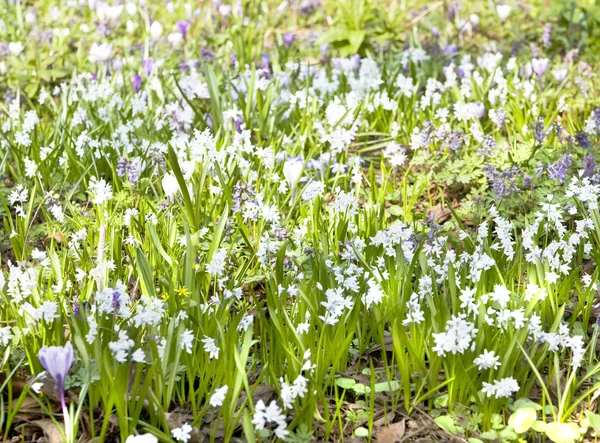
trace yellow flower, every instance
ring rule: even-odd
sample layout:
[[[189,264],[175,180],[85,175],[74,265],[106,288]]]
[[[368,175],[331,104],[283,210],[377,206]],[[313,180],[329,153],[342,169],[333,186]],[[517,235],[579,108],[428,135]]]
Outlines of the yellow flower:
[[[180,286],[176,291],[176,293],[180,296],[184,296],[189,295],[191,294],[190,290],[189,292],[185,286]]]
[[[163,294],[162,297],[163,302],[167,302],[169,298],[169,295],[167,294]]]

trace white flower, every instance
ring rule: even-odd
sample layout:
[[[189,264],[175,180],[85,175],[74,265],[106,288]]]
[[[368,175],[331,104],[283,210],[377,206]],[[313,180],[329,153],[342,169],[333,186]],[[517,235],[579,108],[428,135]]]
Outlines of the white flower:
[[[8,326],[6,327],[0,328],[0,342],[3,346],[7,346],[13,338],[13,334],[11,332],[11,328],[12,327]]]
[[[162,182],[162,186],[165,193],[167,197],[171,198],[177,193],[179,189],[179,185],[177,180],[175,176],[169,173],[168,173],[163,176]]]
[[[227,251],[225,248],[221,248],[214,253],[210,263],[206,265],[206,271],[213,276],[217,276],[222,274],[224,270],[226,262],[227,256]]]
[[[90,50],[88,59],[92,63],[98,63],[107,61],[110,57],[112,50],[112,45],[107,43],[98,44],[94,42]]]
[[[220,349],[217,345],[215,339],[205,336],[205,338],[201,340],[204,344],[204,350],[205,352],[209,352],[209,357],[210,359],[214,358],[218,359]]]
[[[92,177],[88,185],[88,191],[92,196],[92,203],[99,205],[101,205],[105,202],[113,199],[112,186],[103,179],[98,180],[96,177]]]
[[[154,21],[150,27],[150,33],[153,40],[157,40],[161,36],[163,32],[163,28],[161,24],[157,21]]]
[[[172,32],[174,33],[170,33],[167,37],[167,39],[172,45],[175,49],[178,49],[181,45],[183,41],[183,35],[179,32]]]
[[[486,395],[488,397],[502,398],[509,397],[520,389],[518,384],[516,380],[512,377],[508,377],[501,380],[494,380],[493,384],[483,382],[483,388],[482,390]]]
[[[24,46],[22,42],[18,41],[16,42],[10,42],[8,45],[8,49],[11,55],[17,56],[21,54],[24,48]]]
[[[284,416],[281,409],[273,399],[268,407],[264,404],[263,400],[259,400],[255,407],[255,413],[252,422],[257,430],[263,430],[266,423],[274,423],[278,425],[274,432],[278,438],[283,439],[290,433],[286,429],[287,426],[285,414]]]
[[[181,428],[176,428],[170,431],[174,439],[181,442],[186,443],[190,440],[191,436],[192,428],[189,424],[185,423]]]
[[[494,351],[490,351],[484,350],[483,354],[481,354],[473,361],[478,367],[479,370],[486,370],[491,368],[496,369],[500,366],[500,358],[496,355]]]
[[[292,189],[297,182],[302,172],[304,165],[303,161],[296,159],[291,160],[286,160],[283,167],[283,173],[290,189]]]
[[[302,194],[302,199],[305,201],[310,201],[314,200],[318,196],[322,196],[325,189],[325,184],[320,181],[312,181],[307,185]]]
[[[209,401],[210,405],[214,407],[218,407],[222,406],[223,402],[228,391],[228,387],[229,386],[225,385],[222,387],[217,389],[212,395]]]
[[[503,5],[496,5],[496,11],[498,15],[502,22],[505,22],[509,15],[512,9],[510,5],[505,4]]]
[[[145,354],[143,350],[141,349],[137,349],[132,355],[132,360],[137,363],[144,363],[145,361]]]
[[[193,331],[189,329],[186,329],[180,336],[180,345],[181,349],[184,349],[187,353],[191,354],[192,350],[192,346],[194,338]]]

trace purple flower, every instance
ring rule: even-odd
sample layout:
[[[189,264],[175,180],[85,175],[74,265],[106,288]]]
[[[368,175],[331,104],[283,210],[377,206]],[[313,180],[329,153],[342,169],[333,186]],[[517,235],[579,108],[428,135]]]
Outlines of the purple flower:
[[[523,177],[523,189],[534,189],[535,185],[533,178],[528,174],[526,172]]]
[[[73,362],[74,354],[73,347],[69,341],[64,347],[54,346],[48,347],[44,346],[39,350],[38,357],[45,370],[48,372],[55,382],[60,397],[63,410],[66,409],[64,386],[66,377]]]
[[[296,35],[292,33],[285,33],[283,36],[283,44],[284,42],[285,46],[290,47],[295,40],[296,39]]]
[[[572,160],[572,155],[568,154],[564,154],[556,163],[548,166],[548,173],[550,178],[557,181],[562,184],[565,180],[567,175],[568,169],[571,164]]]
[[[491,182],[494,192],[499,199],[506,197],[519,190],[516,181],[517,175],[519,171],[516,166],[511,167],[501,172],[498,171],[498,169],[491,165],[487,165],[485,172],[488,179]]]
[[[151,75],[153,68],[153,60],[154,59],[151,58],[143,60],[143,67],[147,76],[149,77]]]
[[[457,14],[458,13],[462,10],[463,5],[460,3],[451,3],[448,7],[448,20],[453,21]]]
[[[541,85],[543,75],[547,70],[549,66],[549,60],[546,58],[535,58],[531,61],[531,65],[533,72],[535,72],[538,77],[538,79]]]
[[[328,53],[329,45],[326,43],[324,43],[320,45],[320,51],[323,64],[324,63],[326,63],[328,59]]]
[[[179,30],[182,35],[184,40],[186,40],[187,32],[189,28],[190,24],[190,21],[188,20],[184,20],[186,21],[179,21],[177,22],[177,26]]]
[[[539,143],[543,143],[545,139],[545,129],[543,119],[539,118],[535,123],[533,131],[535,140]]]
[[[592,177],[596,167],[596,163],[593,155],[592,154],[588,154],[583,157],[583,173],[585,177]]]
[[[270,71],[270,55],[268,54],[263,54],[261,59],[261,63],[259,64],[260,68],[265,70]]]
[[[140,75],[136,74],[132,76],[132,84],[134,88],[136,93],[139,93],[140,90],[142,85],[142,78]]]
[[[444,55],[451,55],[456,53],[457,51],[458,53],[458,46],[455,44],[451,44],[444,47]]]
[[[600,127],[600,108],[596,108],[593,112],[594,120],[596,127]]]
[[[476,103],[475,104],[475,116],[479,119],[483,118],[485,114],[486,110],[484,103],[478,102]]]
[[[552,29],[550,24],[546,24],[543,29],[542,42],[545,47],[550,47],[551,45],[551,31]]]
[[[575,141],[578,146],[583,148],[586,149],[590,149],[592,146],[591,142],[587,133],[585,132],[578,132],[575,136]]]
[[[560,83],[566,78],[568,72],[567,68],[563,67],[564,68],[559,68],[552,71],[552,75],[557,82]]]

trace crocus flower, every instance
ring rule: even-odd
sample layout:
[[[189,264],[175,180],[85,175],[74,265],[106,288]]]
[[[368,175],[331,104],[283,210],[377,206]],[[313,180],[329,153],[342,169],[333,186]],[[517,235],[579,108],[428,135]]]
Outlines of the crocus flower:
[[[66,409],[64,387],[65,380],[73,361],[74,354],[73,347],[69,341],[64,347],[56,346],[47,347],[45,346],[41,348],[38,354],[39,359],[44,368],[48,372],[55,382],[60,397],[63,410]]]
[[[474,113],[477,118],[480,119],[484,117],[486,110],[484,103],[478,102],[474,104]]]
[[[302,172],[304,165],[303,161],[301,159],[293,158],[287,160],[284,164],[283,173],[288,184],[291,189],[295,185],[299,178]]]
[[[290,47],[293,42],[294,42],[296,38],[295,34],[291,33],[285,33],[283,36],[283,44],[284,42],[285,46]]]
[[[104,43],[100,44],[94,42],[90,50],[88,59],[92,63],[96,63],[103,62],[109,59],[112,51],[112,45],[108,43]]]
[[[10,42],[8,45],[8,49],[11,55],[17,56],[21,54],[24,48],[24,46],[22,42],[18,41],[16,42]]]
[[[546,58],[534,58],[531,62],[532,69],[536,74],[541,85],[543,75],[547,70],[549,66],[549,60]]]
[[[175,176],[168,173],[163,176],[162,182],[162,186],[165,193],[169,199],[175,195],[179,189],[179,185],[177,180]]]
[[[158,40],[162,34],[163,32],[163,28],[159,21],[153,21],[150,27],[150,34],[152,39],[154,40]]]
[[[144,69],[146,74],[149,77],[151,75],[153,68],[153,59],[151,58],[147,59],[144,59],[142,63]]]
[[[184,40],[186,40],[188,30],[190,25],[190,21],[188,20],[184,20],[186,21],[179,21],[177,22],[177,26]]]
[[[511,6],[509,5],[503,4],[505,5],[497,5],[496,8],[497,13],[503,24],[505,22],[509,15],[511,11]]]
[[[140,91],[142,84],[142,79],[140,75],[137,74],[133,75],[133,76],[131,81],[136,93],[137,93]]]
[[[557,82],[560,83],[566,78],[568,72],[567,68],[563,67],[564,68],[559,68],[552,71],[552,75]]]

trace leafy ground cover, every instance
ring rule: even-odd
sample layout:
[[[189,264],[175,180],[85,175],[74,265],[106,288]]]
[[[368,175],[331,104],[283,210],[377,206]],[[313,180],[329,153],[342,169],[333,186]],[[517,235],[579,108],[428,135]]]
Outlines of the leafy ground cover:
[[[597,357],[600,236],[600,173],[597,166],[600,120],[596,71],[600,8],[592,3],[536,2],[318,2],[313,0],[274,2],[52,2],[0,2],[0,219],[0,430],[3,441],[95,442],[310,441],[553,441],[559,443],[595,440],[599,431],[600,362]]]

